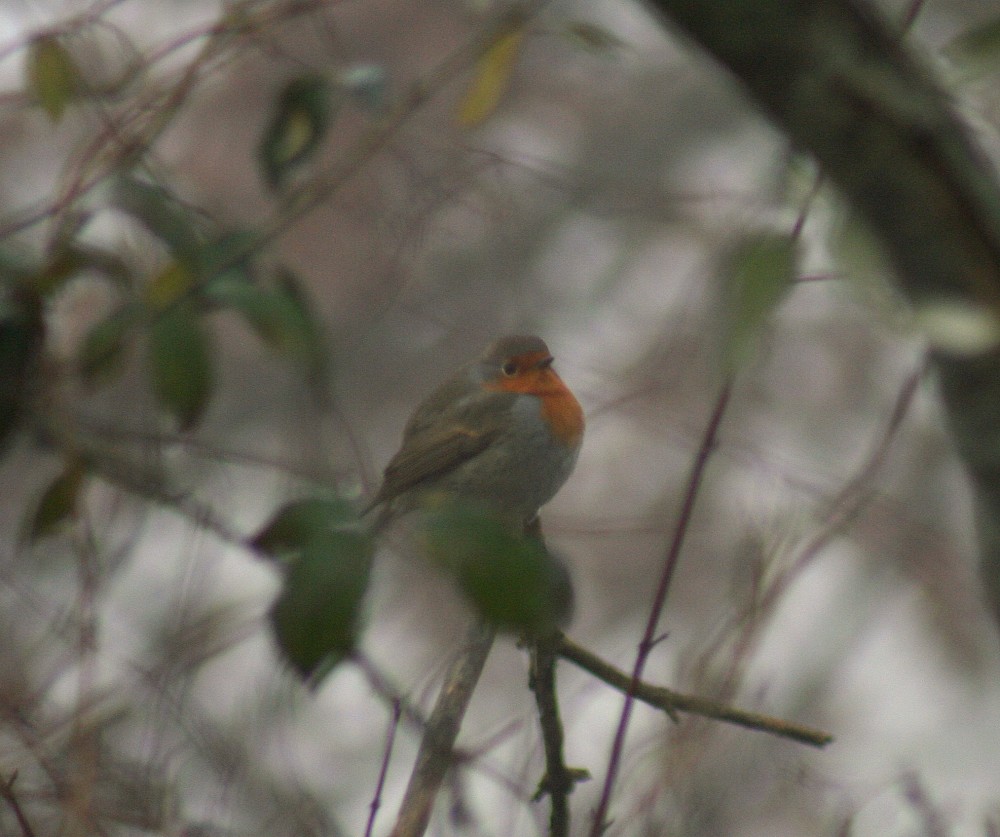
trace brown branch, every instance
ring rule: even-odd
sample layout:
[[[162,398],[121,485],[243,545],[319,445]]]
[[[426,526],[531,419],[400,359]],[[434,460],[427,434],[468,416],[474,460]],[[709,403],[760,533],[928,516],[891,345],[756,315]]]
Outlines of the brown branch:
[[[558,655],[572,662],[612,687],[666,713],[673,718],[677,712],[684,712],[730,723],[747,728],[765,732],[784,738],[817,747],[823,747],[833,741],[833,736],[826,732],[773,717],[743,710],[709,698],[680,693],[664,687],[653,686],[643,682],[636,683],[633,678],[564,636],[560,636],[556,650]]]
[[[427,722],[415,764],[391,837],[421,837],[426,830],[434,802],[448,771],[454,762],[453,747],[464,716],[494,640],[494,631],[477,623],[470,630],[463,650],[447,671],[437,702]]]
[[[558,707],[555,670],[558,657],[558,648],[563,639],[560,635],[537,640],[531,650],[531,673],[530,686],[534,693],[538,710],[546,762],[546,772],[532,801],[548,795],[551,803],[549,837],[566,837],[569,833],[570,816],[568,806],[568,797],[577,782],[589,778],[588,771],[568,768],[563,760],[563,730]]]

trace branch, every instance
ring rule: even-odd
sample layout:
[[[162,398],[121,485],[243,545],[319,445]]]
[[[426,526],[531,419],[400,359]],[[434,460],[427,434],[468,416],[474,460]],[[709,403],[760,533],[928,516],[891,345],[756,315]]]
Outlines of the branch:
[[[556,648],[557,654],[570,661],[614,688],[626,694],[631,692],[634,697],[674,718],[676,712],[684,712],[730,723],[747,728],[761,731],[802,743],[821,748],[833,741],[833,735],[817,729],[792,723],[769,716],[742,710],[708,698],[679,693],[664,687],[653,686],[643,682],[636,683],[631,677],[565,637],[560,635]]]
[[[415,764],[391,837],[421,837],[427,828],[433,804],[448,771],[454,762],[453,747],[464,716],[494,640],[494,631],[477,623],[470,629],[463,651],[449,668],[433,711],[428,719]]]
[[[811,153],[881,240],[896,267],[901,288],[917,307],[940,305],[962,306],[1000,331],[1000,185],[995,171],[958,117],[948,95],[904,42],[860,0],[647,0],[738,77],[754,99],[796,145]],[[978,495],[982,577],[996,616],[1000,620],[1000,474],[995,451],[1000,450],[1000,343],[986,326],[981,346],[964,351],[938,352],[937,360],[943,397],[959,451],[972,472]]]
[[[559,647],[563,639],[560,635],[537,640],[531,651],[531,673],[530,686],[534,693],[538,709],[546,760],[546,772],[534,796],[533,802],[548,794],[551,802],[549,837],[566,837],[569,833],[570,816],[568,806],[568,797],[576,782],[590,778],[587,770],[567,768],[563,759],[563,731],[558,707],[555,670]]]
[[[14,784],[17,778],[17,771],[15,770],[8,781],[0,779],[0,795],[9,804],[15,815],[23,837],[35,837],[35,833],[32,828],[28,819],[14,791]]]

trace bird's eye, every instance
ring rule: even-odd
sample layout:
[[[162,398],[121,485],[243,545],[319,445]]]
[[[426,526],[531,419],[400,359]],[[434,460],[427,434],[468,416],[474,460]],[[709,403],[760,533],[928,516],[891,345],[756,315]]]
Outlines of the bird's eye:
[[[506,360],[501,367],[501,371],[505,376],[510,377],[514,376],[518,370],[518,366],[516,362],[512,360]]]

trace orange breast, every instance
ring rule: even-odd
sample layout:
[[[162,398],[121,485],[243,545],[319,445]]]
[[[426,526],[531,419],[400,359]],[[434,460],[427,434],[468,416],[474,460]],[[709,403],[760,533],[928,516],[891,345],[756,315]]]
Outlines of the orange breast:
[[[511,378],[502,378],[486,385],[489,389],[534,395],[542,400],[542,414],[549,423],[556,438],[569,447],[576,447],[581,443],[584,427],[584,418],[582,409],[576,398],[555,372],[549,367],[529,369]]]

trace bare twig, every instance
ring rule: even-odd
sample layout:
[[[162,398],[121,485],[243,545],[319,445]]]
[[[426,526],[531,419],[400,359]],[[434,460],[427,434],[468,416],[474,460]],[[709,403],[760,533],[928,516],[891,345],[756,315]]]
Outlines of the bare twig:
[[[391,837],[420,837],[426,830],[434,802],[446,775],[454,760],[452,750],[464,716],[494,640],[494,631],[478,623],[470,629],[463,650],[447,671],[437,702],[428,720],[411,777]]]
[[[386,744],[374,795],[370,805],[370,812],[365,831],[363,837],[372,837],[376,816],[381,804],[381,799],[384,788],[395,740],[395,736],[400,722],[402,711],[402,703],[397,700],[392,703],[392,711],[388,726]]]
[[[648,657],[654,647],[657,628],[665,603],[705,470],[717,443],[718,431],[731,394],[731,382],[727,380],[720,392],[702,438],[687,484],[674,534],[664,560],[663,569],[654,595],[646,628],[637,653],[630,684],[625,691],[625,700],[613,743],[601,796],[594,816],[591,837],[599,837],[604,830],[607,811],[619,765],[636,693]]]
[[[17,778],[17,771],[14,771],[8,780],[0,780],[0,794],[12,809],[21,831],[22,837],[35,837],[35,833],[14,791],[14,784]]]
[[[747,728],[761,731],[813,746],[822,747],[832,742],[833,736],[826,732],[773,717],[743,710],[709,698],[680,693],[664,687],[653,686],[643,682],[635,682],[633,678],[603,660],[586,649],[561,636],[556,649],[558,655],[572,662],[614,688],[665,712],[672,717],[679,711],[723,721]]]

